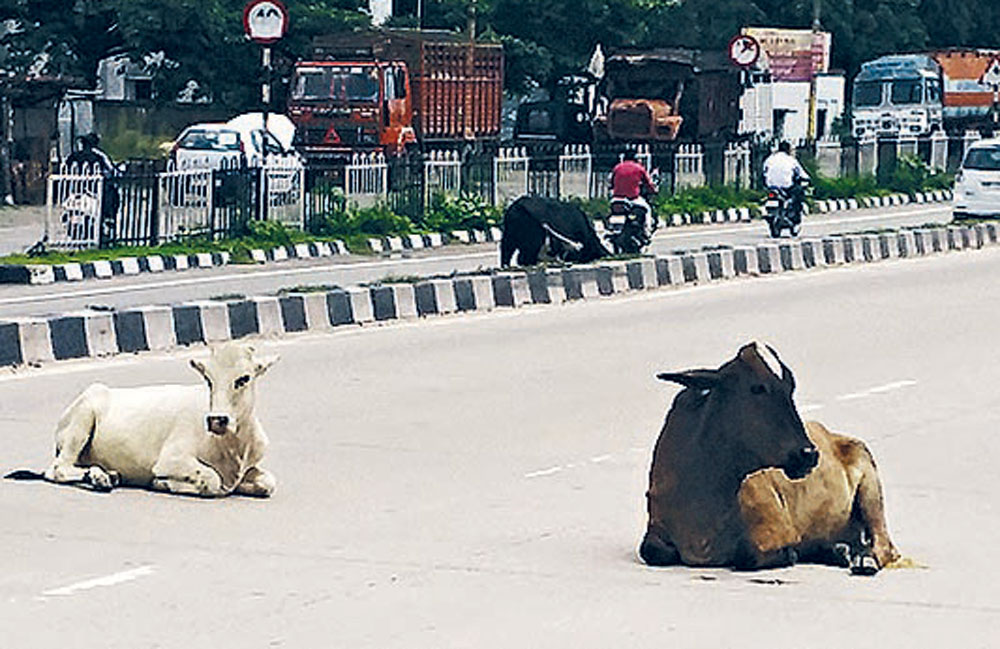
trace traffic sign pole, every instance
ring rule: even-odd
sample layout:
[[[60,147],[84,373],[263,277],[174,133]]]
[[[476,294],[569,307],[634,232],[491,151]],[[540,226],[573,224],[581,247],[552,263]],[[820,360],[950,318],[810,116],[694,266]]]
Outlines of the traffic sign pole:
[[[261,56],[263,75],[261,92],[263,123],[263,149],[266,159],[267,144],[269,132],[268,125],[272,91],[272,54],[271,45],[283,38],[287,31],[289,22],[289,14],[281,0],[250,0],[244,9],[243,16],[244,31],[248,38],[262,46]]]
[[[264,73],[264,77],[262,85],[263,120],[264,140],[264,150],[266,153],[266,148],[267,136],[269,132],[268,127],[268,116],[270,108],[272,88],[272,74],[271,51],[271,47],[266,45],[262,47],[262,66]]]

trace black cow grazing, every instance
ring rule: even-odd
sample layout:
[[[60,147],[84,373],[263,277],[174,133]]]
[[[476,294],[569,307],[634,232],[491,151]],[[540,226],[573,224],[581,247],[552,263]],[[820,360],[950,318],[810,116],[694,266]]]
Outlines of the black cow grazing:
[[[610,254],[598,237],[592,223],[578,206],[546,198],[525,196],[518,199],[508,207],[504,215],[501,247],[501,267],[508,267],[516,251],[518,258],[518,265],[529,266],[537,264],[544,245],[548,241],[552,257],[569,262],[588,263]]]
[[[861,441],[831,432],[817,422],[802,423],[792,398],[795,384],[792,374],[769,347],[754,342],[742,347],[736,357],[716,370],[695,370],[657,375],[661,379],[686,386],[675,398],[655,447],[647,496],[649,522],[639,553],[649,565],[732,566],[743,570],[791,565],[798,560],[849,567],[854,574],[871,575],[900,557],[889,537],[884,517],[882,489],[871,454]]]

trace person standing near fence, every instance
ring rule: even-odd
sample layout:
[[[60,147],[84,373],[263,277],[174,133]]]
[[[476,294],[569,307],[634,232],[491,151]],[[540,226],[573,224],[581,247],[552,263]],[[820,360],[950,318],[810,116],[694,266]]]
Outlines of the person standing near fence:
[[[77,138],[75,149],[65,161],[71,173],[90,174],[103,176],[100,222],[100,245],[103,246],[109,243],[113,237],[115,223],[120,201],[116,187],[112,179],[115,175],[116,168],[111,158],[99,147],[100,139],[96,133],[91,133]]]

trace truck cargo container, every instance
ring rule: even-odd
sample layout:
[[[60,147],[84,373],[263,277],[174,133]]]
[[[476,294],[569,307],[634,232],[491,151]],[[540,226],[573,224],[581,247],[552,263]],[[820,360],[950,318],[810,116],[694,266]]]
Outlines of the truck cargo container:
[[[298,146],[308,154],[379,150],[396,155],[409,147],[466,142],[491,142],[500,139],[503,82],[503,50],[500,44],[470,41],[466,35],[451,32],[416,30],[383,30],[316,37],[310,59],[295,64],[289,96],[288,113],[297,126]]]
[[[583,98],[590,93],[580,91],[578,82],[571,92],[555,92],[551,101],[522,104],[518,109],[515,137],[521,141],[551,140],[565,142],[598,141],[642,142],[648,143],[736,134],[740,118],[741,71],[730,64],[723,53],[682,49],[620,50],[607,57],[603,79],[591,81],[596,87],[596,101],[586,103]]]
[[[855,137],[888,136],[921,136],[940,130],[955,132],[992,125],[995,95],[992,87],[981,82],[982,77],[1000,52],[995,50],[944,50],[928,53],[886,56],[864,64],[854,81],[853,100],[854,113],[853,128]]]

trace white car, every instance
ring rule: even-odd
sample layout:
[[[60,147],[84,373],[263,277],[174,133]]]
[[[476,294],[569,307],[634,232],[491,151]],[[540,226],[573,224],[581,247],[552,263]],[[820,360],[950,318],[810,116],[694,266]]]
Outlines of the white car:
[[[980,140],[972,145],[966,154],[955,181],[953,211],[956,218],[975,216],[1000,216],[1000,139]]]
[[[217,123],[202,123],[189,126],[179,135],[171,151],[171,159],[178,169],[205,168],[213,169],[222,167],[235,168],[246,164],[246,146],[239,131]]]
[[[290,122],[286,116],[269,114],[267,134],[262,127],[263,121],[260,113],[239,116],[225,123],[201,123],[188,126],[180,135],[171,149],[171,158],[178,169],[199,168],[220,168],[259,167],[272,159],[298,159],[297,155],[291,148],[291,140],[294,133],[294,125],[290,136],[287,132],[287,126],[282,120]]]

